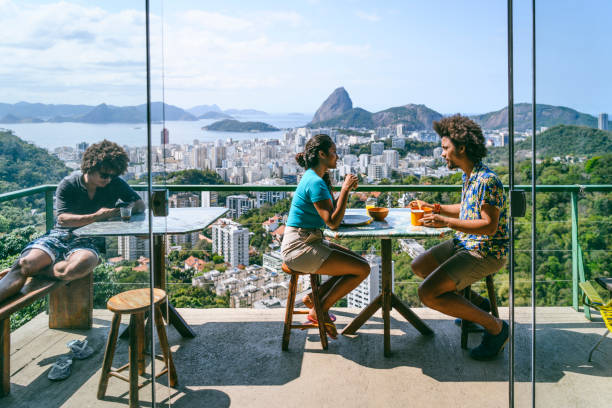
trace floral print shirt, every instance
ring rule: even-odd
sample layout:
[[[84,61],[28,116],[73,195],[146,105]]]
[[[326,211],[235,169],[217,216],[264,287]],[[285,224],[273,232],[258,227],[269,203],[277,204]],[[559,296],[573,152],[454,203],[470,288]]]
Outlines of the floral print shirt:
[[[470,251],[475,251],[484,257],[491,256],[501,259],[507,257],[509,240],[508,229],[508,210],[502,182],[496,174],[481,162],[477,162],[468,180],[464,173],[460,214],[460,220],[466,220],[481,219],[481,204],[487,204],[497,207],[500,211],[498,226],[496,232],[492,235],[484,235],[470,234],[457,231],[454,239],[456,243]]]

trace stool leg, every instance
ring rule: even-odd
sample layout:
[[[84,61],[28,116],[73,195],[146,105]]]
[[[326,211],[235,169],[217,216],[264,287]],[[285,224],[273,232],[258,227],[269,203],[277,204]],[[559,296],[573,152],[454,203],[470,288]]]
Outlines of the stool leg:
[[[135,313],[130,316],[129,335],[129,407],[139,407],[138,400],[139,382],[138,369],[138,360],[139,356],[138,349],[138,337],[144,333],[138,333],[138,318]]]
[[[289,288],[286,305],[286,310],[283,333],[282,342],[282,350],[287,352],[289,344],[291,332],[291,328],[293,317],[293,311],[294,307],[297,288],[298,276],[297,274],[292,274],[290,281]]]
[[[313,296],[313,301],[318,322],[320,336],[321,340],[322,348],[326,351],[328,347],[328,343],[327,334],[325,328],[325,324],[326,318],[323,312],[321,303],[319,295],[320,294],[319,287],[319,275],[315,274],[311,274],[310,276],[312,292]]]
[[[465,319],[461,319],[461,348],[463,349],[467,349],[467,344],[469,331],[467,327],[468,323]],[[467,286],[464,290],[464,296],[467,300],[469,303],[471,300],[471,286]]]
[[[171,387],[175,387],[178,383],[177,375],[172,356],[169,346],[166,332],[162,317],[160,306],[156,304],[155,317],[155,323],[158,334],[159,339],[162,352],[166,366],[168,369],[168,373],[169,383]]]
[[[7,396],[10,392],[10,318],[6,317],[5,319],[0,320],[0,396]]]
[[[141,375],[145,372],[145,339],[146,335],[145,331],[144,312],[135,314],[136,331],[138,332],[137,340],[138,366],[138,374]]]
[[[499,318],[499,316],[496,296],[493,279],[493,275],[488,275],[486,278],[486,283],[489,300],[491,307],[491,312],[495,317]]]
[[[107,342],[99,384],[97,396],[98,399],[103,399],[107,389],[108,382],[116,345],[121,319],[121,314],[114,314],[112,319],[110,331]]]

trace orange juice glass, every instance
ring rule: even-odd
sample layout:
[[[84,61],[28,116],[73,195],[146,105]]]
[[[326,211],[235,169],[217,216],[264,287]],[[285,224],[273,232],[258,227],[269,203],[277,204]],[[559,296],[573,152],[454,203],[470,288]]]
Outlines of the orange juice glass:
[[[411,209],[411,224],[414,226],[419,226],[423,225],[421,220],[424,214],[424,212],[425,211],[416,209]]]

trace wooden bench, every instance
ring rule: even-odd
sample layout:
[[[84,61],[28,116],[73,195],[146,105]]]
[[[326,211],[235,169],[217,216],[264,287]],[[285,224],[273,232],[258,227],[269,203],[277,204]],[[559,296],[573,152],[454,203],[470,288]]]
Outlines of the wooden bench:
[[[10,316],[14,313],[31,304],[37,300],[49,295],[49,327],[59,329],[91,329],[92,321],[93,297],[93,273],[88,276],[71,282],[38,278],[30,278],[18,294],[0,303],[0,396],[8,395],[10,391]]]

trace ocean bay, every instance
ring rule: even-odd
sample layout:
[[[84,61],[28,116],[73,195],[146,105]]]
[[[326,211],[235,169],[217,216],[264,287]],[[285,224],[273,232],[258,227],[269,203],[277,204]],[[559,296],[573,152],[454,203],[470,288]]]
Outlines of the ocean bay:
[[[0,124],[0,128],[12,130],[16,136],[43,148],[52,149],[62,146],[75,147],[78,143],[85,142],[90,144],[106,139],[128,146],[147,146],[147,131],[145,123],[121,123],[97,124],[66,122],[62,123],[45,123]],[[260,139],[280,139],[285,131],[253,133],[208,131],[201,128],[217,121],[212,119],[195,121],[167,121],[165,125],[169,132],[169,140],[171,144],[192,144],[195,139],[203,143],[231,139],[235,140]],[[270,114],[268,115],[235,115],[235,119],[242,121],[257,121],[264,122],[282,129],[304,126],[312,119],[312,115],[296,114]],[[152,145],[159,145],[162,123],[152,123]]]

